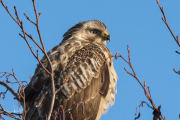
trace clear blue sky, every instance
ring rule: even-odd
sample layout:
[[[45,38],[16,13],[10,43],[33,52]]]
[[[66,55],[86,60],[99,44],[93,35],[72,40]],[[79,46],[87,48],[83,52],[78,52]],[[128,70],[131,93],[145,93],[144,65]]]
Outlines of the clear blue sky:
[[[56,1],[50,2],[49,0],[37,1],[36,4],[38,12],[42,13],[39,21],[41,34],[47,51],[48,51],[53,47],[61,42],[63,33],[78,22],[88,20],[97,19],[105,23],[107,26],[112,39],[106,44],[113,54],[120,52],[126,59],[128,58],[127,45],[129,45],[131,53],[131,61],[138,77],[142,82],[145,81],[150,88],[152,97],[156,106],[162,105],[161,111],[167,120],[178,120],[180,111],[180,76],[173,72],[173,67],[180,71],[180,56],[174,52],[179,49],[179,48],[169,31],[161,19],[162,15],[155,0],[98,0]],[[19,36],[20,28],[10,17],[2,6],[0,4],[0,49],[1,53],[0,62],[0,71],[5,71],[10,72],[13,67],[16,75],[19,80],[25,80],[30,81],[29,77],[33,75],[35,68],[38,63],[31,53],[24,40]],[[130,71],[129,67],[123,60],[119,59],[113,61],[118,75],[117,92],[114,106],[110,107],[109,111],[104,115],[102,115],[101,120],[119,120],[117,119],[126,120],[132,120],[136,117],[135,114],[136,108],[140,103],[140,101],[145,101],[149,102],[146,98],[143,90],[135,79],[126,73],[123,68],[125,67]],[[35,17],[31,0],[27,1],[13,0],[10,1],[4,0],[4,2],[8,7],[11,13],[15,16],[13,6],[15,5],[18,11],[20,19],[23,21],[26,32],[30,34],[38,41],[38,38],[35,26],[25,19],[24,12],[35,22]],[[164,7],[167,19],[168,22],[175,35],[180,34],[180,0],[160,0],[160,4]],[[12,100],[12,96],[9,92],[4,100],[0,100],[0,104],[2,104],[7,111],[14,111],[13,105],[17,106],[17,102]],[[141,110],[141,116],[139,120],[152,120],[152,110],[145,105]],[[31,42],[30,43],[34,51],[38,48]],[[6,91],[1,85],[0,91]],[[42,53],[40,53],[40,58],[42,57]],[[11,86],[15,89],[14,85]],[[0,79],[1,81],[5,79]]]

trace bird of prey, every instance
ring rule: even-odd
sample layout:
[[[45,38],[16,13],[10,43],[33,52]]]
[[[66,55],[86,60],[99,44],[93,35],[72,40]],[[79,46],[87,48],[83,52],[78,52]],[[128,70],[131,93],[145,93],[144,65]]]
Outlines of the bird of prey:
[[[110,42],[110,36],[107,28],[105,24],[97,20],[90,20],[81,22],[72,27],[63,35],[63,39],[61,43],[53,48],[47,53],[52,63],[53,68],[55,89],[59,89],[64,83],[64,85],[61,90],[56,94],[54,106],[54,110],[55,110],[61,107],[61,112],[59,112],[59,116],[65,115],[65,119],[84,120],[93,120],[100,119],[101,115],[109,108],[109,106],[114,104],[115,98],[115,93],[117,92],[116,85],[117,79],[117,75],[113,66],[113,60],[112,55],[110,51],[106,46],[106,41],[109,40]],[[50,103],[52,95],[51,88],[51,80],[49,74],[39,65],[38,65],[32,78],[25,90],[26,109],[30,108],[26,116],[26,120],[45,120],[48,113],[50,107]],[[47,60],[45,56],[41,60],[41,61],[46,69],[51,70]],[[52,114],[51,119],[55,119]]]

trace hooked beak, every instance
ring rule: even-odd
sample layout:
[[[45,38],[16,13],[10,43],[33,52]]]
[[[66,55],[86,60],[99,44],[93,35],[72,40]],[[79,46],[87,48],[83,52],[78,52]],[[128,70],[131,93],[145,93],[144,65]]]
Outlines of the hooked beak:
[[[106,35],[105,37],[104,35],[104,40],[109,40],[109,43],[111,38],[110,35]]]

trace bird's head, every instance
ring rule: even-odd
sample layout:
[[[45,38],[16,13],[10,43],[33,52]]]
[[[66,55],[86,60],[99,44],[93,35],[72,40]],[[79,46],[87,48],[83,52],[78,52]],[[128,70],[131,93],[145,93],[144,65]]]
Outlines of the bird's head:
[[[63,36],[64,37],[63,41],[64,41],[70,38],[71,37],[76,37],[81,38],[87,40],[91,41],[89,42],[94,42],[101,43],[105,45],[106,45],[106,40],[109,40],[110,42],[110,36],[108,32],[107,28],[105,24],[97,20],[90,20],[88,21],[80,22],[68,30]]]

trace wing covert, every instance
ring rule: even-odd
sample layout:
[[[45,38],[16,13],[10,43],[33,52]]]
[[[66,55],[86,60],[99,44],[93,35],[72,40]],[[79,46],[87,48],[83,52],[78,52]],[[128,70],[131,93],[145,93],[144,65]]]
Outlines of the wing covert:
[[[92,78],[98,78],[101,73],[101,70],[104,69],[104,65],[106,61],[105,58],[104,52],[100,50],[98,46],[94,44],[89,44],[91,45],[88,45],[79,50],[78,50],[68,59],[68,63],[64,70],[60,73],[60,81],[64,81],[60,84],[56,86],[60,86],[59,87],[66,81],[64,80],[69,79],[67,83],[65,83],[65,84],[61,91],[67,98],[68,99],[76,92],[80,92],[88,86],[91,82]]]

